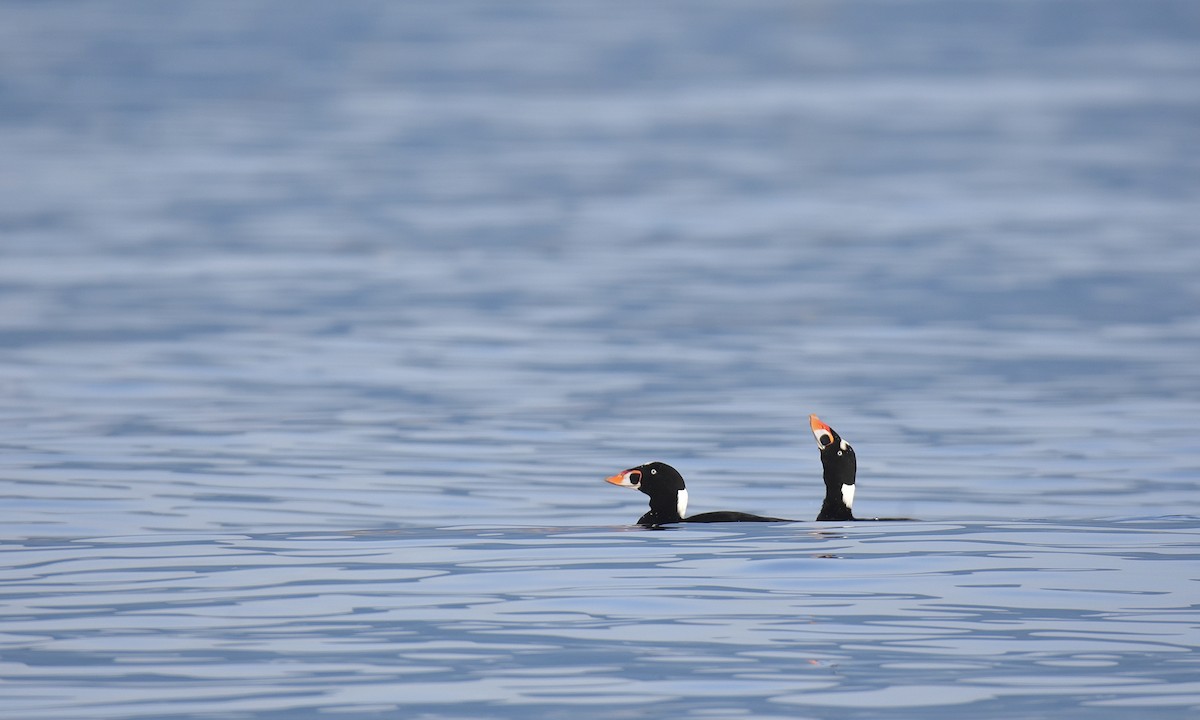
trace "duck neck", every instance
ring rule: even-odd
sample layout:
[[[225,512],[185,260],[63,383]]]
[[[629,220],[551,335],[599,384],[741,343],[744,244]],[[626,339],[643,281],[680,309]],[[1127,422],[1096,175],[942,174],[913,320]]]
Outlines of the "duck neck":
[[[653,497],[650,501],[650,511],[639,520],[640,525],[654,525],[681,521],[686,510],[687,497],[686,490],[680,490],[662,497]]]
[[[844,484],[837,480],[831,482],[827,478],[825,498],[817,520],[830,520],[834,521],[849,520],[854,520],[852,512],[852,506],[855,484]]]

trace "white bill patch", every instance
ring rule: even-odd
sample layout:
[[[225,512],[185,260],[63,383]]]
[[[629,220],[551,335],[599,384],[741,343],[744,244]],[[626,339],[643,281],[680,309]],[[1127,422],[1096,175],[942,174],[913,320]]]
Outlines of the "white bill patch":
[[[678,490],[677,499],[677,507],[680,518],[684,517],[686,512],[688,501],[688,493],[686,489]]]
[[[641,471],[628,471],[622,474],[621,475],[621,479],[620,486],[637,488],[641,478]]]
[[[819,447],[823,449],[832,443],[832,436],[823,431],[818,431],[815,435]]]
[[[843,484],[841,488],[842,498],[846,507],[852,509],[856,487],[856,485],[850,484]]]

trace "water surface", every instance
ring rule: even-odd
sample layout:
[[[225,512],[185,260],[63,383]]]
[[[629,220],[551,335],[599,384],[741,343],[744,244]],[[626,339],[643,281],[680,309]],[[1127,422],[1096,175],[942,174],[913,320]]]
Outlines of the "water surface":
[[[617,8],[606,2],[301,3],[266,0],[176,5],[133,1],[0,4],[0,536],[4,539],[0,657],[6,715],[16,718],[599,717],[1190,717],[1199,708],[1196,534],[1200,461],[1200,246],[1194,241],[1200,185],[1200,16],[1191,2],[666,2]],[[692,512],[731,509],[796,517],[794,524],[637,530],[645,497],[604,484],[602,477],[653,458],[673,463],[688,477]],[[821,481],[806,415],[817,412],[854,445],[860,460],[859,515],[917,517],[920,523],[815,524]]]

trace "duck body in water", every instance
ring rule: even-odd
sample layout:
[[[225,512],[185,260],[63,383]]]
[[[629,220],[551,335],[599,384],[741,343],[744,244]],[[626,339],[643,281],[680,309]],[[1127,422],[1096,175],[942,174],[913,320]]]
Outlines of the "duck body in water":
[[[813,414],[810,418],[810,426],[819,447],[825,488],[825,495],[821,509],[816,519],[820,521],[840,521],[855,520],[852,509],[856,488],[857,463],[854,449],[830,427]]]
[[[638,525],[653,526],[674,523],[755,522],[795,522],[792,520],[734,511],[720,511],[703,513],[687,517],[688,494],[683,477],[675,468],[663,462],[650,462],[621,472],[605,479],[612,484],[636,489],[649,496],[650,510],[638,520]],[[832,429],[815,415],[810,415],[810,428],[820,449],[825,487],[825,497],[817,521],[855,521],[852,511],[856,484],[856,459],[853,448]]]
[[[683,522],[700,523],[723,522],[790,522],[782,518],[768,517],[733,511],[716,511],[685,517],[688,501],[688,494],[682,475],[673,467],[663,462],[650,462],[621,472],[605,479],[615,485],[637,489],[649,496],[650,510],[638,520],[638,525],[651,526]]]

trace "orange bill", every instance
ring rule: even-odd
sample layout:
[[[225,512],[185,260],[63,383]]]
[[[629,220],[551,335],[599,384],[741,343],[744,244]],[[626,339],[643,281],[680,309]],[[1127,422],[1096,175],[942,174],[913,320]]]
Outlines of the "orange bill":
[[[634,483],[630,480],[640,481],[642,471],[634,469],[635,470],[627,470],[612,476],[605,478],[606,481],[615,485],[627,487],[636,487]]]
[[[810,414],[810,427],[819,446],[822,449],[832,444],[835,436],[834,431],[826,424],[821,421],[815,414]]]

